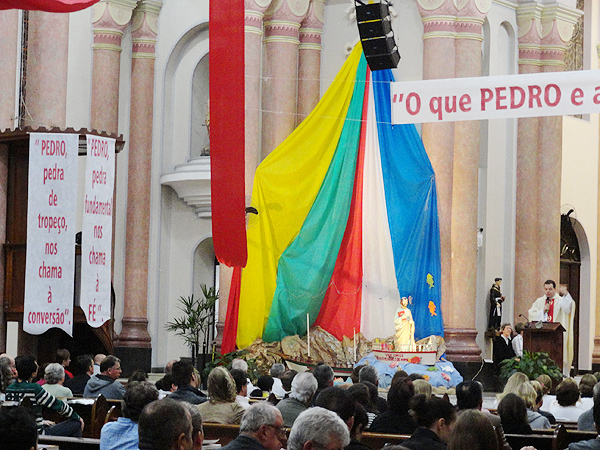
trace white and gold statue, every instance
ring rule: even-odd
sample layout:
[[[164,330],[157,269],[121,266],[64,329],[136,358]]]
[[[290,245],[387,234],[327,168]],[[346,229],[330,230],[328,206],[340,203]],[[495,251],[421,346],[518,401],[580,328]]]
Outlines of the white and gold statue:
[[[408,297],[402,297],[400,303],[400,307],[397,309],[395,319],[395,347],[396,351],[414,351],[415,347],[415,342],[414,338],[415,326],[410,309],[408,308],[409,300],[412,301],[412,296]]]

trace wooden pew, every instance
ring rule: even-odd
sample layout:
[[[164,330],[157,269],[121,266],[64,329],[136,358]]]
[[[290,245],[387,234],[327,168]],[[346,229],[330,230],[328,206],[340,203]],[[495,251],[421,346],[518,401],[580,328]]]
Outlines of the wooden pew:
[[[362,435],[361,443],[369,447],[374,450],[379,450],[387,444],[396,445],[402,445],[402,442],[410,438],[410,435],[404,435],[390,434],[378,433],[364,432]]]
[[[100,450],[100,439],[81,438],[50,436],[41,435],[38,439],[38,449],[45,449],[45,445],[57,445],[62,450]]]
[[[533,446],[537,450],[559,450],[561,449],[560,445],[565,441],[567,430],[564,426],[558,425],[555,430],[551,430],[551,434],[549,433],[521,434],[509,434],[505,433],[506,438],[512,449],[520,449],[525,446]]]

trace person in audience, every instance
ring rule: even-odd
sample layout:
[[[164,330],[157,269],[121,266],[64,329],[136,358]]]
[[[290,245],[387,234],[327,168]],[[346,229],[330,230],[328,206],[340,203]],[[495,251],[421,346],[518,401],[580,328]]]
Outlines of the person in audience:
[[[72,391],[68,388],[63,386],[65,379],[65,373],[64,366],[58,363],[52,363],[47,366],[45,370],[44,376],[46,383],[41,387],[55,397],[63,399],[74,397]]]
[[[286,393],[283,387],[281,378],[285,372],[285,368],[284,364],[280,363],[276,363],[272,365],[270,371],[270,375],[273,379],[273,384],[271,392],[280,398],[284,397]]]
[[[0,357],[0,393],[5,393],[7,387],[17,379],[17,373],[14,359],[10,355],[6,354],[2,354]]]
[[[407,376],[414,382],[416,380],[424,380],[424,379],[423,375],[417,373],[413,373]]]
[[[120,363],[120,359],[112,355],[108,355],[102,362],[100,366],[101,373],[92,376],[86,385],[83,396],[87,398],[94,398],[102,394],[107,399],[122,400],[125,390],[124,386],[116,380],[120,377],[122,371]]]
[[[577,429],[580,431],[596,431],[595,421],[594,416],[594,407],[593,407],[588,410],[583,412],[579,417],[577,422],[578,424]],[[600,404],[600,383],[596,383],[593,389],[593,401],[595,407],[596,404]]]
[[[368,424],[366,428],[370,430],[371,425],[376,418],[378,414],[377,408],[374,403],[368,386],[367,385],[368,381],[364,383],[358,383],[353,385],[348,388],[348,393],[353,401],[363,405],[366,411],[368,419]]]
[[[156,386],[159,391],[163,391],[166,393],[173,391],[172,380],[171,376],[167,381],[167,376],[170,376],[172,373],[172,366],[178,360],[170,360],[165,366],[164,371],[165,375],[155,383]]]
[[[457,419],[448,444],[448,450],[498,450],[498,439],[493,426],[488,417],[483,413],[475,409],[469,409],[462,412]]]
[[[480,382],[470,380],[472,381],[464,381],[458,384],[456,388],[456,397],[458,413],[459,418],[466,411],[475,410],[479,411],[486,416],[492,425],[497,431],[498,437],[502,443],[502,450],[512,450],[506,439],[500,417],[497,415],[492,414],[486,409],[482,409],[483,401],[483,388]]]
[[[158,390],[154,385],[146,381],[129,383],[123,398],[124,404],[122,414],[116,421],[105,423],[101,430],[100,443],[100,450],[137,450],[139,442],[138,429],[138,423],[141,413],[145,406],[158,399]]]
[[[543,403],[547,405],[550,405],[550,401],[549,394],[553,387],[553,383],[551,378],[547,375],[543,374],[536,378],[536,380],[541,384],[543,391]]]
[[[39,379],[35,382],[41,386],[43,386],[46,382],[46,380],[44,378],[45,368],[51,363],[44,363],[39,367],[38,372]]]
[[[242,371],[243,372],[248,374],[249,368],[247,362],[244,360],[239,358],[235,358],[237,359],[232,360],[231,367],[231,369],[237,369]],[[248,396],[255,388],[252,383],[250,379],[251,378],[248,378],[247,383],[247,388]]]
[[[413,397],[412,408],[419,426],[409,439],[402,444],[411,450],[445,450],[454,426],[456,419],[456,410],[450,403],[442,399],[434,397],[427,400],[423,395]]]
[[[34,357],[30,356],[21,356],[16,358],[16,368],[18,375],[16,382],[9,385],[6,391],[6,401],[21,401],[26,397],[30,399],[35,416],[38,431],[48,435],[80,437],[84,426],[84,421],[69,405],[45,391],[41,386],[33,382],[39,367]],[[42,414],[42,407],[53,409],[63,416],[68,419],[56,425],[48,421],[44,421]]]
[[[353,384],[355,384],[359,383],[359,375],[360,371],[364,366],[365,368],[365,364],[361,364],[354,367],[352,372],[350,376],[351,379]]]
[[[559,384],[556,390],[556,400],[558,405],[551,408],[549,412],[559,421],[571,421],[576,422],[581,414],[585,411],[577,406],[580,396],[578,387],[575,381],[571,378],[567,378]]]
[[[536,406],[537,394],[530,382],[526,382],[518,387],[515,393],[524,400],[527,410],[527,421],[532,429],[547,429],[552,427],[548,419],[536,411]]]
[[[357,402],[353,400],[349,392],[341,387],[337,386],[333,386],[323,390],[316,401],[315,406],[324,408],[337,414],[347,426],[348,430],[352,430],[355,412],[355,406]]]
[[[245,409],[248,409],[250,406],[249,400],[247,396],[247,388],[248,378],[246,373],[238,369],[231,369],[230,372],[231,375],[234,380],[236,387],[236,402]]]
[[[291,427],[300,413],[306,410],[311,403],[313,397],[317,389],[318,385],[317,381],[312,373],[306,372],[297,375],[292,382],[292,389],[289,397],[282,400],[276,405],[283,416],[284,426]]]
[[[595,429],[596,433],[600,433],[600,401],[596,401],[600,399],[600,388],[597,387],[600,386],[600,383],[597,383],[594,388],[594,404],[592,408],[592,422],[596,423]],[[581,441],[572,443],[568,446],[568,450],[600,450],[600,438],[598,437],[594,439]]]
[[[129,384],[133,382],[138,382],[147,381],[148,379],[148,374],[143,370],[139,369],[134,371],[128,379],[127,384]]]
[[[398,434],[411,434],[416,430],[417,426],[409,411],[411,401],[414,395],[414,383],[407,377],[403,378],[399,378],[393,382],[389,389],[387,398],[388,410],[378,416],[373,422],[370,427],[371,432]]]
[[[329,387],[333,386],[334,382],[334,373],[331,367],[323,363],[318,365],[314,368],[312,372],[318,383],[318,388],[313,398],[312,404],[314,405],[317,398],[321,391]]]
[[[203,422],[201,415],[195,406],[189,403],[185,402],[183,403],[187,408],[189,413],[190,413],[192,425],[192,450],[201,450],[204,441]]]
[[[581,379],[579,383],[579,389],[581,398],[593,398],[593,388],[597,382],[595,376],[592,374],[584,374]]]
[[[418,379],[413,381],[414,391],[415,391],[415,395],[425,395],[426,398],[430,398],[432,395],[432,388],[431,384],[427,381],[423,379]]]
[[[497,410],[502,422],[502,425],[505,433],[512,434],[532,434],[532,430],[527,421],[527,410],[524,400],[516,394],[512,393],[508,393],[503,397],[498,406]]]
[[[307,410],[300,414],[292,427],[288,441],[287,450],[310,450],[315,449],[332,450],[342,449],[349,445],[350,441],[350,434],[347,426],[338,415],[331,411],[320,407],[315,407]]]
[[[140,450],[191,450],[193,445],[192,436],[193,427],[190,414],[182,402],[170,399],[154,400],[144,407],[140,415],[138,423],[139,447]]]
[[[172,373],[168,373],[170,374],[165,374],[163,378],[157,381],[155,384],[159,391],[159,398],[164,398],[178,389],[174,382]]]
[[[236,386],[234,380],[227,369],[223,367],[216,367],[210,373],[208,377],[208,391],[209,401],[196,405],[202,417],[204,422],[212,422],[226,424],[239,424],[244,413],[245,409],[236,402]]]
[[[352,427],[350,431],[350,444],[344,448],[346,450],[371,450],[369,447],[361,443],[362,433],[368,425],[368,419],[365,408],[360,404],[355,402],[355,411],[353,419],[353,423]]]
[[[283,427],[283,419],[278,409],[268,402],[258,402],[246,410],[242,418],[238,437],[222,448],[222,450],[279,450],[286,447],[287,443],[286,433]]]
[[[283,398],[288,398],[291,391],[291,385],[294,378],[298,373],[297,371],[293,370],[286,370],[283,375],[281,379],[283,388],[286,393]]]
[[[198,388],[200,384],[200,379],[196,374],[193,366],[190,362],[184,361],[178,361],[173,364],[171,373],[173,380],[173,384],[177,385],[177,390],[170,394],[169,398],[177,400],[181,400],[196,405],[206,402],[207,398]]]
[[[106,358],[106,354],[97,354],[93,357],[94,365],[94,370],[93,375],[99,374],[101,372],[100,367],[101,362]]]
[[[523,373],[519,372],[515,372],[507,381],[502,393],[496,395],[497,404],[509,393],[515,393],[520,385],[529,381],[529,378]]]
[[[377,388],[379,385],[379,375],[377,369],[373,366],[367,365],[361,369],[359,373],[359,383],[371,383]],[[381,397],[377,393],[377,397],[374,398],[374,402],[376,409],[379,413],[384,413],[387,409],[387,403],[385,399]]]
[[[73,378],[73,374],[67,369],[71,362],[70,352],[66,349],[58,349],[56,355],[56,362],[62,365],[64,369],[65,377],[67,379]]]
[[[532,380],[534,381],[530,381],[531,385],[532,385],[536,392],[536,403],[535,410],[542,415],[547,418],[550,424],[552,425],[556,424],[556,420],[554,416],[550,413],[541,409],[543,405],[544,401],[543,399],[544,395],[544,390],[540,382],[536,380]]]
[[[38,434],[35,417],[30,410],[22,406],[5,406],[0,408],[0,449],[13,450],[37,450]]]
[[[82,396],[84,392],[87,383],[93,374],[94,367],[92,355],[81,355],[76,358],[74,365],[74,377],[67,380],[66,379],[63,385],[71,390],[74,395]]]
[[[257,383],[257,387],[250,393],[250,397],[268,397],[272,390],[273,384],[274,383],[273,378],[269,375],[263,375],[258,378]]]

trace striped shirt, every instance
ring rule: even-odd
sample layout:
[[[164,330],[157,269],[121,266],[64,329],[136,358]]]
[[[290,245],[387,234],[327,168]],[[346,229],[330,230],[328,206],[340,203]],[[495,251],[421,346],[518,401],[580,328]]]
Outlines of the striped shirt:
[[[29,398],[31,402],[36,419],[38,431],[43,429],[42,407],[46,407],[56,411],[65,417],[80,420],[79,416],[68,404],[53,396],[36,383],[31,383],[24,381],[17,381],[9,385],[6,391],[6,401],[21,401],[25,398]]]

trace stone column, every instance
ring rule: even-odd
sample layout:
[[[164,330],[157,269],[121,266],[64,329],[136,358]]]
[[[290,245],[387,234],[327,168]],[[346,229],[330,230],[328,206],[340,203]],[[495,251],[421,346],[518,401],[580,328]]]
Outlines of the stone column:
[[[299,57],[298,80],[298,106],[297,125],[301,123],[310,113],[319,101],[320,97],[320,79],[321,57],[321,39],[324,21],[324,0],[312,0],[309,9],[308,14],[301,24],[299,31]]]
[[[118,116],[121,43],[123,31],[131,19],[133,10],[137,4],[137,0],[121,0],[117,2],[109,0],[103,0],[93,6],[92,28],[94,36],[93,49],[92,93],[91,106],[91,128],[98,131],[105,131],[109,133],[118,133]]]
[[[139,2],[133,14],[132,25],[132,40],[133,44],[132,63],[130,117],[127,216],[125,259],[125,283],[124,316],[122,322],[122,330],[115,342],[115,353],[121,357],[124,375],[137,368],[151,370],[151,340],[148,330],[147,306],[151,173],[153,106],[155,49],[158,26],[158,17],[162,3],[157,1],[144,0]]]
[[[458,319],[453,299],[452,278],[451,222],[452,212],[454,143],[454,122],[428,123],[422,125],[422,139],[436,176],[439,224],[440,228],[442,309],[444,316],[444,326],[446,330],[458,329],[463,321]],[[439,0],[432,2],[425,0],[419,0],[418,5],[424,26],[423,45],[423,79],[451,78],[455,77],[455,26],[457,11],[452,0]],[[447,339],[451,336],[445,333]]]
[[[476,342],[477,333],[474,313],[465,316],[462,312],[466,310],[474,311],[476,307],[477,265],[477,244],[476,240],[478,193],[478,181],[480,126],[479,121],[467,121],[454,123],[454,149],[452,199],[451,234],[453,307],[444,309],[444,317],[448,325],[445,330],[449,359],[456,361],[479,361],[481,351]],[[455,46],[455,77],[481,77],[481,64],[482,24],[491,5],[491,1],[480,2],[470,1],[462,5],[455,24],[456,35]]]
[[[542,295],[543,282],[548,278],[559,282],[560,254],[560,205],[562,150],[562,116],[518,119],[517,165],[516,230],[515,269],[515,318],[520,314],[526,315],[534,299]],[[578,14],[570,9],[552,6],[545,9],[539,4],[530,3],[519,6],[517,13],[519,28],[519,73],[537,73],[564,70],[564,53],[571,36]]]
[[[66,106],[67,84],[69,21],[69,15],[43,12],[39,11],[30,11],[29,16],[26,93],[25,97],[26,111],[21,126],[42,126],[49,127],[58,126],[64,128],[66,124]]]
[[[0,86],[4,86],[0,93],[0,131],[15,128],[15,120],[17,63],[19,51],[18,45],[19,27],[19,10],[14,10],[0,11],[0,59],[4,67],[0,72]],[[4,313],[5,255],[3,245],[6,241],[7,188],[8,180],[8,151],[6,145],[0,143],[0,217],[4,218],[0,222],[0,352],[6,352],[6,322]]]
[[[296,124],[299,32],[300,24],[308,12],[309,0],[275,0],[271,5],[266,13],[264,24],[265,33],[263,63],[264,63],[262,91],[263,104],[262,125],[262,154],[264,158],[294,130]]]

